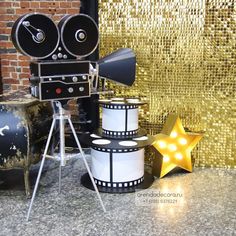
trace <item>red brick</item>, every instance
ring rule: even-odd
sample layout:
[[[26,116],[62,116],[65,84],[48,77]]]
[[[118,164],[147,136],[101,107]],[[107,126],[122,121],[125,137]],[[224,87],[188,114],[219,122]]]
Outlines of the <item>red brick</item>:
[[[23,85],[26,86],[24,85],[29,85],[29,80],[27,79],[28,80],[23,80]]]
[[[16,9],[16,14],[17,14],[21,15],[26,14],[33,11],[32,9],[20,8],[21,9]]]
[[[50,14],[52,10],[53,9],[47,8],[41,8],[40,11],[40,13]]]
[[[29,67],[23,67],[22,70],[23,73],[28,73],[29,75],[30,72]]]
[[[17,66],[17,61],[11,61],[10,64],[12,66]]]
[[[60,2],[60,8],[71,8],[71,2]]]
[[[1,41],[0,44],[0,48],[9,48],[7,49],[12,48],[13,48],[13,44],[11,42],[5,41]]]
[[[9,60],[1,60],[1,64],[2,66],[6,66],[10,65],[10,64]]]
[[[50,2],[50,7],[53,8],[57,9],[61,7],[60,6],[59,2]]]
[[[51,5],[52,3],[53,7],[59,8],[60,6],[59,2],[52,2]]]
[[[11,28],[7,27],[5,27],[1,29],[1,34],[3,34],[10,35],[11,33]]]
[[[12,85],[11,86],[11,90],[13,90],[14,91],[18,89],[18,86],[14,84]]]
[[[80,2],[78,1],[74,2],[72,2],[72,7],[74,8],[78,8],[79,10],[80,6]]]
[[[18,2],[13,2],[12,5],[12,7],[16,7],[14,8],[20,7],[20,3]]]
[[[23,61],[23,60],[19,62],[19,65],[23,67],[24,66],[29,66],[29,61]]]
[[[6,59],[10,60],[18,58],[15,56],[17,55],[9,54],[2,54],[1,57],[2,59]]]
[[[3,79],[3,83],[8,84],[19,84],[19,81],[15,79]]]
[[[79,9],[67,9],[66,12],[68,14],[78,14],[79,13]]]
[[[39,2],[30,2],[30,8],[39,9],[40,7],[40,6]]]
[[[58,16],[58,14],[62,14],[62,15],[66,14],[67,10],[66,9],[62,9],[58,8],[59,9],[54,9],[57,11],[55,12]],[[61,16],[60,18],[62,18]]]
[[[11,74],[11,78],[14,79],[18,79],[19,78],[18,73],[14,72],[12,73]]]
[[[25,60],[25,61],[29,59],[28,57],[23,55],[19,55],[18,58],[20,60]]]
[[[0,8],[0,14],[6,14],[6,10],[8,9],[4,8]]]
[[[0,21],[6,21],[6,22],[14,20],[13,19],[13,15],[9,15],[5,14],[4,15],[0,15]]]
[[[50,2],[45,2],[41,1],[40,4],[40,8],[46,8],[50,6]]]
[[[5,72],[3,70],[1,74],[3,78],[6,77],[10,77],[10,73],[9,72]]]
[[[19,78],[22,79],[29,78],[31,76],[27,73],[23,73],[19,75]]]
[[[59,2],[40,2],[40,7],[43,8],[59,8],[60,6]]]
[[[27,1],[21,1],[20,3],[20,7],[23,8],[29,8],[30,7],[30,3]]]
[[[14,67],[10,66],[12,67],[6,66],[2,66],[2,72],[15,72],[15,67]]]
[[[11,6],[12,3],[9,1],[5,2],[0,2],[0,8],[8,8],[6,7],[11,8],[12,4]]]

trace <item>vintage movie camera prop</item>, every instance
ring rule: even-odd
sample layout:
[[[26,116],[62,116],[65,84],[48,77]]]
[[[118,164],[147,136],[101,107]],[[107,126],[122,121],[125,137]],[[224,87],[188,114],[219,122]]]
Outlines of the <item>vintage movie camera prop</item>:
[[[81,146],[74,127],[71,120],[70,112],[64,109],[61,100],[66,100],[78,98],[89,97],[93,94],[100,94],[99,77],[103,80],[108,79],[126,85],[132,85],[135,79],[135,72],[136,60],[135,55],[131,49],[121,49],[97,61],[86,60],[86,57],[93,53],[97,48],[99,40],[99,35],[98,28],[94,20],[89,16],[82,14],[64,16],[57,26],[49,17],[43,14],[33,13],[21,16],[13,25],[11,36],[14,45],[21,53],[34,59],[30,64],[30,73],[31,71],[30,84],[31,94],[41,101],[52,101],[58,111],[54,113],[52,122],[42,159],[27,215],[28,221],[40,180],[45,159],[49,158],[60,162],[59,171],[59,193],[61,190],[61,169],[70,158],[77,158],[81,155],[88,173],[90,179],[99,201],[104,212],[106,212],[104,205]],[[79,152],[74,154],[66,153],[65,136],[65,126],[68,122]],[[54,129],[59,123],[59,139],[58,152],[48,156],[49,148],[53,134]]]
[[[124,85],[131,86],[135,79],[136,58],[132,50],[127,48],[120,49],[105,57],[97,61],[92,61],[86,60],[86,57],[92,54],[98,46],[99,40],[99,34],[97,25],[93,19],[89,16],[84,14],[68,15],[64,16],[57,25],[47,15],[36,13],[32,13],[21,16],[14,24],[11,35],[13,43],[17,50],[23,54],[31,57],[34,59],[30,64],[30,70],[31,74],[30,81],[30,90],[32,95],[42,101],[53,100],[59,100],[77,98],[89,97],[94,93],[98,93],[100,89],[104,90],[104,80],[108,79]],[[100,81],[103,81],[102,86]]]

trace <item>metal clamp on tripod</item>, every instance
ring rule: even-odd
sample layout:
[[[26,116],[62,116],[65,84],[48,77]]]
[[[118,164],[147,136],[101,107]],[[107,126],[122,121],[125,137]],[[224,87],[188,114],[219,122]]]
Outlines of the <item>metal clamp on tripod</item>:
[[[58,101],[54,102],[57,107],[59,111],[59,112],[54,114],[52,123],[47,141],[42,160],[38,174],[32,197],[28,211],[27,216],[27,222],[29,219],[30,215],[33,204],[38,187],[39,182],[41,177],[42,170],[44,165],[45,159],[48,158],[55,160],[60,161],[59,172],[59,193],[61,190],[61,172],[62,166],[65,166],[67,160],[78,157],[78,154],[66,154],[65,149],[65,126],[68,120],[68,122],[70,127],[77,145],[85,165],[92,182],[98,198],[102,207],[104,212],[106,212],[104,205],[96,185],[85,157],[85,155],[82,149],[74,128],[74,127],[71,121],[71,116],[69,112],[63,109],[61,103]],[[55,156],[47,155],[49,148],[50,142],[52,138],[53,131],[55,127],[57,119],[59,122],[59,128],[60,152],[56,155]]]

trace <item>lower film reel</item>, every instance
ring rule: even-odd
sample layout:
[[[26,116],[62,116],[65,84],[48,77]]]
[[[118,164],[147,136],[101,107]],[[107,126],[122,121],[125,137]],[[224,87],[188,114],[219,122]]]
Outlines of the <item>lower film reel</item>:
[[[82,14],[79,14],[75,15],[68,15],[62,18],[60,22],[59,21],[59,26],[62,44],[68,53],[76,57],[82,58],[88,56],[93,53],[96,49],[98,45],[99,39],[99,34],[97,25],[93,19],[87,15]]]
[[[43,14],[34,13],[30,13],[22,16],[14,23],[11,34],[12,41],[17,50],[21,52],[22,54],[39,59],[43,59],[48,57],[55,51],[58,46],[60,39],[59,31],[58,28],[51,19],[47,16]]]

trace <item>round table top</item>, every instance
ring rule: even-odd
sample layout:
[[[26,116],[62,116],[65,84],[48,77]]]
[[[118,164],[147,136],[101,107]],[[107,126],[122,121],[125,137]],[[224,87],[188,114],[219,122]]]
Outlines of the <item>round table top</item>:
[[[126,152],[138,150],[150,145],[154,142],[154,137],[150,135],[138,136],[129,137],[129,138],[118,139],[114,137],[112,138],[108,138],[103,136],[99,136],[96,132],[91,134],[84,134],[80,136],[80,140],[84,143],[93,148],[99,150],[107,152],[111,152],[110,151],[114,152],[118,151],[119,152]]]

